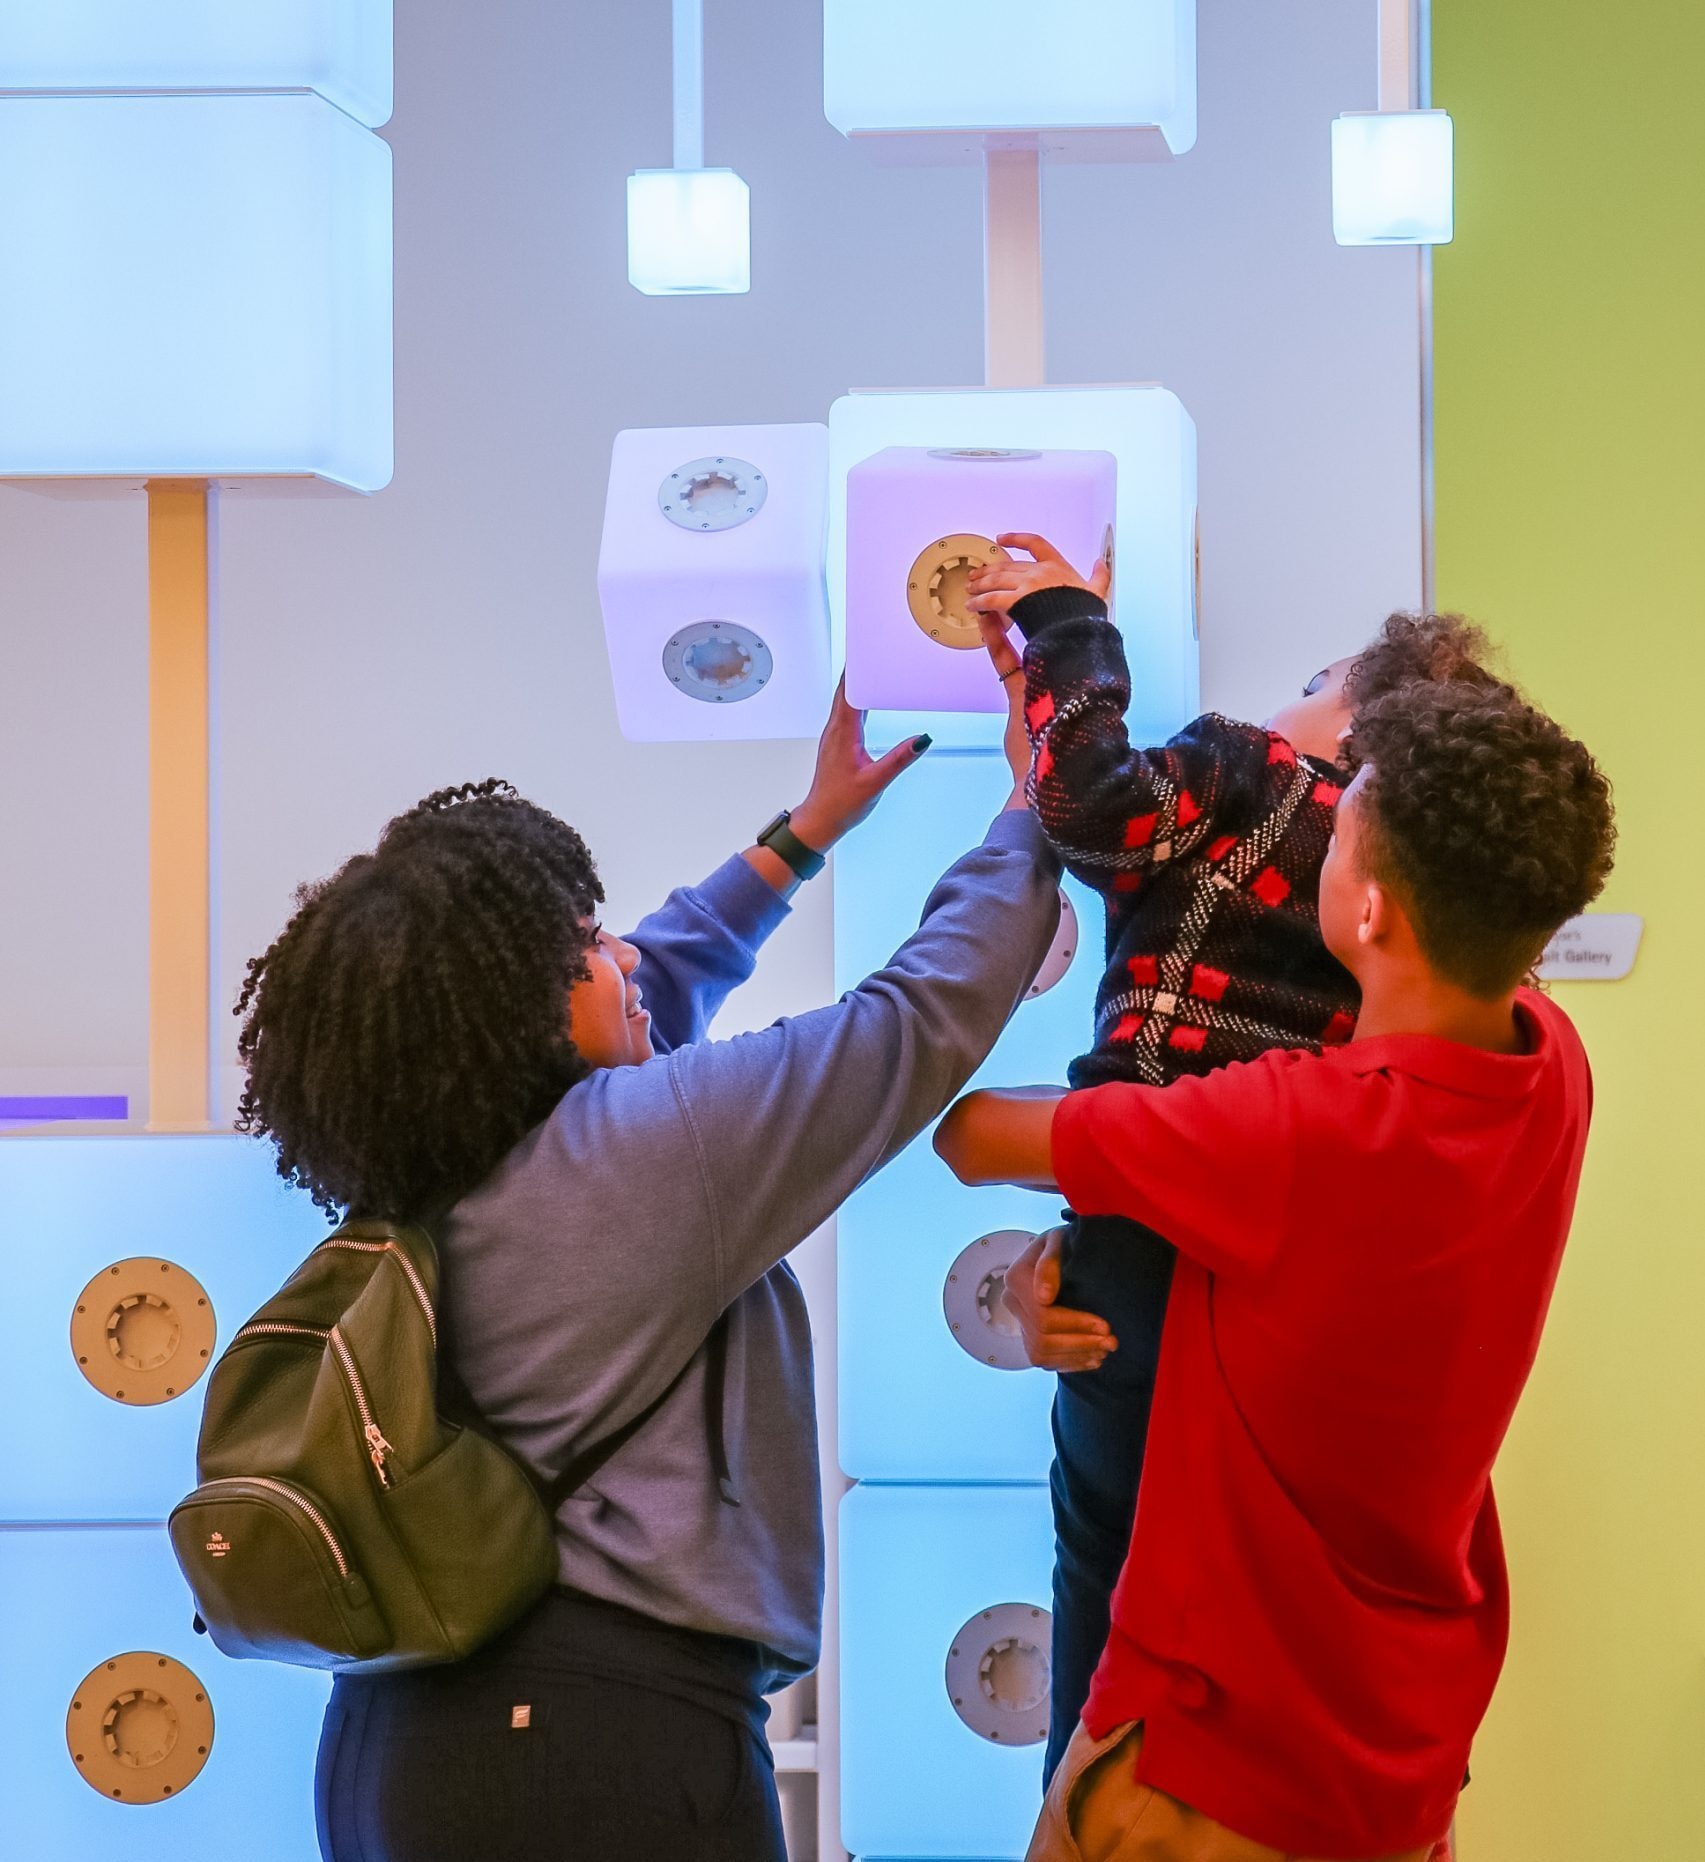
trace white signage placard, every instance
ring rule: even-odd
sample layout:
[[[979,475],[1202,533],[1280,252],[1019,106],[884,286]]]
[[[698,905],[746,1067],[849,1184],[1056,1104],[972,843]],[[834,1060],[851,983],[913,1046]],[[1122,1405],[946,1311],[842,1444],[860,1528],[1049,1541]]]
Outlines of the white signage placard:
[[[1537,973],[1542,981],[1613,981],[1627,978],[1634,966],[1643,933],[1643,917],[1634,914],[1588,913],[1566,922],[1543,954]]]

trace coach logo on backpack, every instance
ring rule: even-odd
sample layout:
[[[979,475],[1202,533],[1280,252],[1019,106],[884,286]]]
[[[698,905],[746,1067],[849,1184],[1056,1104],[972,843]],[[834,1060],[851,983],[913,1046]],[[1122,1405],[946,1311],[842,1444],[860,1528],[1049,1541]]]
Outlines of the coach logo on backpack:
[[[214,1530],[204,1548],[213,1558],[224,1558],[232,1548],[231,1542],[225,1539],[220,1532]]]

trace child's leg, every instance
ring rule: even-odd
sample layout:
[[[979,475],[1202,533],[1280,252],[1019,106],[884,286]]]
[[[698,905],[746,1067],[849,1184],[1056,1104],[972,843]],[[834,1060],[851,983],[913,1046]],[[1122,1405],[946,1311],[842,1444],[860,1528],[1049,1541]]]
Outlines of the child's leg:
[[[1128,1553],[1160,1339],[1174,1256],[1170,1246],[1142,1226],[1114,1218],[1073,1219],[1068,1232],[1058,1304],[1094,1312],[1108,1321],[1120,1346],[1096,1372],[1060,1376],[1052,1414],[1056,1457],[1050,1479],[1056,1538],[1054,1584],[1050,1728],[1044,1776],[1050,1779],[1077,1723],[1108,1634],[1111,1594]]]

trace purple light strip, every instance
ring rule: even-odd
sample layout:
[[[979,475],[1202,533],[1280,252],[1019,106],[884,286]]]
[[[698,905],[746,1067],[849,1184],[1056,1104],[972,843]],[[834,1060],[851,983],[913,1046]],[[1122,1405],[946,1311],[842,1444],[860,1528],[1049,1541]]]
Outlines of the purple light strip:
[[[78,1121],[123,1121],[129,1117],[129,1099],[123,1095],[48,1096],[0,1096],[0,1124]]]

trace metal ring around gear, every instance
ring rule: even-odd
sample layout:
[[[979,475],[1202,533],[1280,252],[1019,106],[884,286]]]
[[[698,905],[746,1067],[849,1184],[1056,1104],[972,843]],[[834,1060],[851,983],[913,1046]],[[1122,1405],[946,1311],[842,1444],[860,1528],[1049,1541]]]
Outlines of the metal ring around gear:
[[[171,1401],[193,1387],[210,1364],[216,1341],[216,1318],[212,1302],[200,1282],[182,1266],[154,1257],[134,1257],[109,1266],[87,1283],[76,1301],[70,1323],[70,1346],[76,1364],[89,1383],[106,1397],[129,1405],[148,1406]]]
[[[908,573],[907,600],[914,621],[925,634],[940,645],[957,650],[981,649],[982,641],[976,617],[964,607],[970,570],[1012,560],[1007,551],[990,539],[976,533],[955,533],[936,539],[917,555]]]
[[[1033,1000],[1048,992],[1065,976],[1074,958],[1080,942],[1079,920],[1070,898],[1062,888],[1059,893],[1060,917],[1053,940],[1026,994],[1025,1000]]]
[[[730,455],[702,457],[685,463],[667,476],[658,489],[659,508],[672,524],[694,533],[716,533],[739,527],[757,514],[767,500],[768,486],[764,474],[749,461]]]
[[[733,704],[752,698],[767,685],[774,672],[773,656],[767,643],[754,631],[736,622],[717,619],[695,622],[677,632],[665,643],[661,661],[666,678],[684,695],[704,703]]]
[[[957,1344],[980,1363],[998,1370],[1021,1370],[1030,1368],[1017,1322],[1003,1301],[1006,1275],[1017,1258],[1036,1238],[1030,1231],[1005,1228],[977,1238],[954,1259],[943,1285],[944,1317]]]
[[[214,1739],[214,1714],[203,1685],[190,1668],[152,1650],[121,1654],[97,1666],[82,1680],[71,1701],[66,1720],[67,1747],[80,1776],[104,1798],[130,1805],[153,1804],[183,1793],[204,1768]]]
[[[945,1665],[945,1682],[954,1710],[969,1729],[991,1743],[1012,1747],[1030,1746],[1047,1739],[1049,1714],[1051,1615],[1045,1608],[1023,1603],[1005,1603],[977,1612],[955,1634]]]

